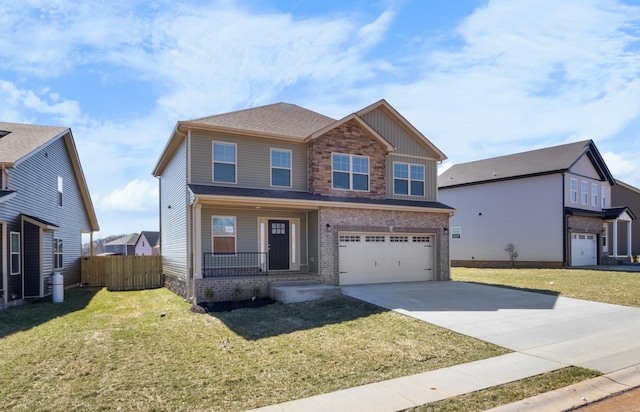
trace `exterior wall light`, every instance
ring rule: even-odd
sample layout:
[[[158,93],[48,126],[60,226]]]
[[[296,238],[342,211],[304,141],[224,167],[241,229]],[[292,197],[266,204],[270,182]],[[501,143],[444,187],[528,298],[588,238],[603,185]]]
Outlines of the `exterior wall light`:
[[[330,224],[328,222],[326,225],[326,230],[327,232],[331,232],[332,230],[332,228]]]

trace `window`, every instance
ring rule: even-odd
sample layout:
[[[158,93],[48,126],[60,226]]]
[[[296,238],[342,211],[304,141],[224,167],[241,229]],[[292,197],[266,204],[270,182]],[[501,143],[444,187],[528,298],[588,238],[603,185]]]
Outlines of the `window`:
[[[213,181],[217,182],[236,183],[236,145],[227,143],[213,142]]]
[[[291,151],[285,150],[271,149],[271,185],[274,186],[291,187]]]
[[[581,201],[583,205],[587,205],[588,203],[588,184],[586,181],[582,181],[581,184]]]
[[[601,188],[601,206],[603,209],[606,208],[606,188],[607,187],[603,186]]]
[[[62,239],[54,239],[53,242],[54,267],[54,269],[59,269],[63,268],[63,243]]]
[[[10,232],[10,250],[11,274],[16,275],[21,273],[21,269],[20,264],[21,266],[20,247],[20,233],[14,232]]]
[[[235,245],[236,237],[236,218],[227,216],[214,216],[212,219],[212,238],[213,236],[212,248],[214,253],[235,253],[236,249]]]
[[[577,189],[578,191],[577,184],[577,179],[570,179],[570,199],[571,203],[577,203]]]
[[[425,167],[422,165],[394,162],[394,194],[401,195],[424,196]]]
[[[369,158],[361,156],[340,154],[333,154],[332,161],[333,188],[350,190],[365,191],[369,191]]]
[[[58,206],[62,207],[62,202],[63,184],[63,180],[61,176],[58,176]]]
[[[461,237],[461,227],[452,227],[451,230],[451,238],[454,239],[460,239]]]
[[[594,183],[593,183],[591,187],[592,206],[598,206],[598,185]]]

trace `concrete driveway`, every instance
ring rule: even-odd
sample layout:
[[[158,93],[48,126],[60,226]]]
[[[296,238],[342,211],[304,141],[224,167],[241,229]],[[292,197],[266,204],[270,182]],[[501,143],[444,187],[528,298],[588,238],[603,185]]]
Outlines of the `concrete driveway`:
[[[539,358],[592,369],[607,373],[640,364],[640,308],[636,308],[600,303],[498,287],[451,281],[447,282],[419,282],[349,286],[342,286],[343,294],[441,326],[445,328]]]

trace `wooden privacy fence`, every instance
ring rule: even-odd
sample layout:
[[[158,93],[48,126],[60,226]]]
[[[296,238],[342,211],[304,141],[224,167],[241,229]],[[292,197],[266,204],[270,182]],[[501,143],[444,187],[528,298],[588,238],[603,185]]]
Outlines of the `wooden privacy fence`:
[[[81,260],[81,281],[84,286],[106,286],[108,290],[115,291],[136,290],[158,288],[163,286],[161,256],[84,256]]]

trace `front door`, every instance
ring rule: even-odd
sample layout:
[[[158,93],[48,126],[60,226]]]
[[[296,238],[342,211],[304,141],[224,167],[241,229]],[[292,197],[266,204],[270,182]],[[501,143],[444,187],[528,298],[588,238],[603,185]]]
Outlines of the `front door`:
[[[268,220],[269,234],[269,270],[289,270],[290,254],[289,221],[285,220]]]

